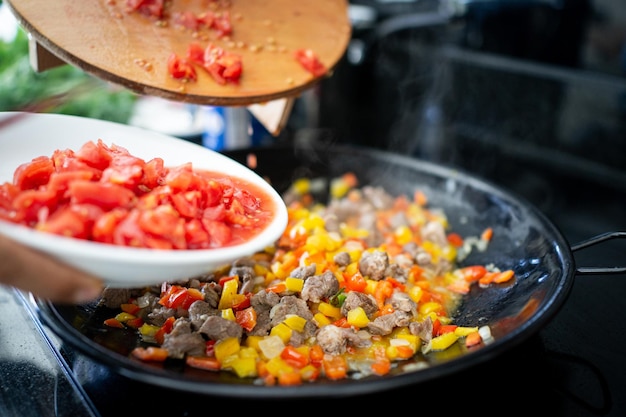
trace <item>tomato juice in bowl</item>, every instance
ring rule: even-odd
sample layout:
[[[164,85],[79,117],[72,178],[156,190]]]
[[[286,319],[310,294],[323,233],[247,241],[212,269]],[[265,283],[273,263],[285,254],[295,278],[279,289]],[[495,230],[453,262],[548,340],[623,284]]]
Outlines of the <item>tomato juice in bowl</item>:
[[[0,130],[0,183],[38,179],[32,160],[41,161],[41,170],[49,169],[46,158],[55,155],[59,164],[72,165],[78,151],[94,168],[101,164],[99,152],[121,154],[117,170],[102,171],[99,175],[106,176],[106,186],[83,179],[71,184],[73,201],[111,213],[135,200],[153,209],[147,214],[135,213],[115,239],[106,233],[106,221],[102,220],[95,239],[80,237],[81,229],[73,238],[38,230],[6,220],[0,220],[0,232],[20,242],[48,253],[103,278],[107,285],[119,287],[134,287],[184,279],[199,275],[270,246],[280,237],[287,223],[287,210],[281,197],[269,183],[248,168],[223,155],[190,142],[134,127],[80,117],[48,114],[27,114]],[[229,200],[228,211],[214,203],[209,208],[198,204],[215,198]],[[69,233],[81,224],[75,220],[62,224],[55,232]],[[129,186],[126,182],[141,165],[141,180]],[[149,175],[163,169],[159,185]],[[18,167],[25,165],[31,172],[20,177]],[[201,220],[183,223],[179,217]],[[115,215],[107,214],[110,223],[115,224]],[[11,117],[14,113],[0,113],[0,118]],[[46,209],[33,215],[47,216]],[[170,203],[161,207],[159,200],[166,200]],[[255,222],[252,228],[243,226],[251,221]],[[142,231],[136,228],[142,224],[146,229]],[[204,214],[193,213],[199,208]]]

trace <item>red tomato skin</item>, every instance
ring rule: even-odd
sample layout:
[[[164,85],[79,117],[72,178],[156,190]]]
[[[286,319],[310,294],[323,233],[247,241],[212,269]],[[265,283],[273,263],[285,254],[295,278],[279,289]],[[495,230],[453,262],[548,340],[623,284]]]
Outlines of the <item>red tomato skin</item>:
[[[143,169],[143,176],[140,184],[144,187],[144,192],[152,190],[159,186],[164,184],[164,180],[167,170],[164,166],[164,162],[162,158],[154,158],[144,164]]]
[[[72,207],[67,206],[57,210],[44,221],[39,223],[37,229],[46,232],[68,237],[72,237],[82,239],[87,239],[91,237],[90,228],[87,221],[79,211],[71,209]]]
[[[171,53],[169,57],[167,62],[168,72],[172,77],[176,79],[180,79],[190,81],[197,81],[197,75],[196,71],[190,62],[184,58],[179,57],[176,53]]]
[[[232,236],[232,232],[230,228],[223,222],[205,219],[202,219],[203,226],[209,235],[210,239],[210,248],[223,247],[233,243],[231,240]]]
[[[317,77],[325,75],[327,71],[326,67],[320,62],[316,54],[312,50],[308,49],[299,49],[294,52],[295,59],[299,62],[302,67],[313,75]]]
[[[47,190],[26,190],[17,195],[13,202],[13,206],[17,213],[16,218],[23,224],[33,225],[40,221],[45,220],[51,212],[52,212],[58,207],[58,199],[55,193]]]
[[[55,170],[53,162],[51,158],[44,156],[35,158],[30,162],[22,164],[14,171],[13,183],[22,190],[26,190],[37,189],[38,187],[47,183],[51,175]]]
[[[204,61],[204,48],[198,43],[194,42],[188,45],[187,54],[187,59],[191,62],[198,65],[203,65]]]
[[[136,197],[132,191],[122,186],[109,183],[95,182],[80,180],[72,182],[69,186],[68,191],[71,198],[72,203],[77,204],[85,203],[97,205],[107,211],[117,207],[129,207]]]
[[[190,249],[209,249],[209,244],[210,238],[208,233],[204,228],[201,221],[198,219],[191,219],[185,223],[185,238],[187,242],[187,247]]]
[[[92,240],[103,243],[114,244],[114,232],[117,227],[123,220],[128,215],[129,211],[121,208],[117,208],[105,213],[104,213],[94,221],[92,228]]]
[[[143,167],[138,165],[115,165],[117,166],[112,166],[104,170],[100,181],[103,183],[109,183],[119,185],[133,191],[137,190],[143,178]]]
[[[112,160],[111,149],[100,139],[95,143],[92,141],[86,142],[75,154],[78,159],[90,166],[99,170],[103,170],[109,166]]]

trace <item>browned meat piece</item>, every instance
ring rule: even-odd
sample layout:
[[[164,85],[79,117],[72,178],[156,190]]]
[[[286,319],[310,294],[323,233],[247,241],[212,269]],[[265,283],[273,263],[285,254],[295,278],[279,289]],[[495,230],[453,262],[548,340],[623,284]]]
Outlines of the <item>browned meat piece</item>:
[[[169,317],[176,317],[176,310],[159,305],[158,304],[148,315],[148,321],[152,324],[158,326],[162,326]]]
[[[280,302],[273,307],[270,312],[270,317],[271,319],[270,328],[280,323],[289,315],[296,315],[307,320],[307,325],[305,325],[304,333],[304,337],[309,337],[313,335],[317,328],[312,321],[313,315],[310,310],[307,303],[302,299],[292,295],[281,297]],[[258,322],[258,316],[257,318],[257,324]]]
[[[375,313],[378,309],[377,303],[374,297],[368,294],[363,293],[356,291],[352,291],[347,294],[346,298],[343,303],[341,309],[343,315],[347,316],[348,312],[353,309],[358,307],[362,307],[368,317]]]
[[[256,325],[249,334],[252,335],[267,335],[271,328],[270,312],[273,307],[280,302],[280,296],[273,292],[260,291],[251,297],[251,305],[257,313],[257,323]]]
[[[188,320],[183,318],[176,321],[172,330],[170,333],[165,335],[162,347],[166,349],[170,357],[180,359],[184,357],[185,355],[200,356],[205,354],[206,342],[200,334],[191,331],[191,324]]]
[[[307,280],[306,279],[315,274],[316,270],[316,265],[314,264],[310,264],[312,265],[302,266],[297,268],[293,270],[290,274],[291,278],[292,277],[303,279]]]
[[[254,266],[254,261],[249,258],[241,258],[233,263],[233,265],[229,271],[229,275],[232,276],[237,275],[240,280],[240,284],[239,293],[243,294],[247,292],[251,292],[254,285],[254,279],[255,275]]]
[[[325,326],[324,326],[317,331],[316,337],[317,343],[321,346],[325,353],[333,355],[341,354],[346,352],[347,346],[362,347],[368,347],[372,342],[368,339],[362,339],[353,328],[343,328],[330,324]]]
[[[205,335],[209,338],[216,341],[231,337],[235,337],[241,340],[243,333],[243,329],[240,325],[233,321],[225,319],[220,316],[209,316],[205,321],[203,325],[199,328],[198,332]]]
[[[100,304],[106,307],[111,308],[119,308],[123,303],[127,303],[132,295],[133,290],[129,289],[121,288],[113,288],[107,287],[103,290],[100,302]]]
[[[377,210],[383,210],[388,209],[392,207],[394,202],[394,198],[381,187],[367,186],[362,187],[362,192],[367,201]]]
[[[408,270],[404,268],[397,264],[390,264],[386,269],[384,273],[384,277],[390,276],[402,283],[406,283],[408,275]]]
[[[333,261],[339,266],[346,266],[350,264],[351,260],[350,256],[348,252],[339,252],[334,256]]]
[[[204,295],[204,301],[208,303],[212,308],[218,308],[219,300],[221,296],[222,287],[218,283],[214,282],[209,282],[201,287],[201,291]]]
[[[204,301],[198,300],[191,304],[189,311],[189,318],[191,322],[194,329],[200,328],[205,321],[209,316],[216,315],[220,312],[218,309],[213,307],[208,303]]]
[[[411,318],[411,314],[403,311],[395,311],[389,314],[383,315],[368,323],[367,328],[372,334],[379,335],[385,335],[390,334],[395,327],[404,326],[408,326]]]
[[[432,339],[433,325],[432,319],[428,316],[421,322],[411,322],[409,325],[409,331],[413,334],[418,336],[423,342],[428,343]]]
[[[300,296],[304,301],[319,302],[336,294],[339,289],[339,283],[334,274],[330,271],[326,271],[320,275],[315,275],[308,278],[305,282]]]
[[[392,295],[390,300],[392,307],[396,310],[403,311],[409,313],[414,317],[417,313],[417,304],[411,299],[407,293],[402,292],[398,291],[394,291]]]
[[[372,252],[363,252],[359,261],[359,270],[362,275],[377,281],[385,278],[385,272],[389,264],[389,258],[387,252],[377,250]]]
[[[423,239],[427,241],[431,241],[436,244],[442,247],[446,246],[448,244],[444,225],[438,221],[430,221],[424,225],[421,229],[421,235]]]

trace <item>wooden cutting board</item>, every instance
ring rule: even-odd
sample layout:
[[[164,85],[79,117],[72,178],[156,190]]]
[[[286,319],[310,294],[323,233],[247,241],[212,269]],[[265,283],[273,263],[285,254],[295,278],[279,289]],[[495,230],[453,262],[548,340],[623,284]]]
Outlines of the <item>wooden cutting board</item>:
[[[320,80],[303,68],[293,55],[296,49],[311,49],[328,69],[328,76],[345,52],[351,35],[347,0],[172,0],[167,2],[165,18],[158,20],[127,9],[126,0],[9,0],[8,5],[20,23],[40,45],[64,61],[76,66],[97,77],[125,87],[140,94],[157,96],[172,100],[209,105],[240,106],[264,102],[285,97],[294,97]],[[188,46],[193,41],[205,46],[210,42],[242,57],[243,71],[238,84],[219,85],[204,70],[198,70],[198,81],[184,83],[171,77],[167,69],[167,60],[172,52],[185,57]],[[171,17],[178,12],[189,11],[199,14],[207,10],[229,10],[233,31],[229,37],[220,37],[212,30],[193,31],[174,24]]]

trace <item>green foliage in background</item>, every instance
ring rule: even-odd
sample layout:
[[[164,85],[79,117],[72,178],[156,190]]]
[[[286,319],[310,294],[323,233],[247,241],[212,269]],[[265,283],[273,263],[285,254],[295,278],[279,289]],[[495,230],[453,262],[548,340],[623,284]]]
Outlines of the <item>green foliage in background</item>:
[[[30,65],[28,51],[28,38],[25,32],[19,27],[16,38],[11,42],[0,41],[0,111],[28,110],[41,101],[52,96],[62,96],[61,100],[55,101],[54,105],[35,111],[74,115],[126,123],[130,118],[134,104],[138,96],[130,91],[98,79],[71,65],[65,65],[37,73]]]

